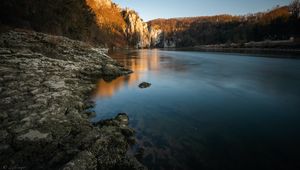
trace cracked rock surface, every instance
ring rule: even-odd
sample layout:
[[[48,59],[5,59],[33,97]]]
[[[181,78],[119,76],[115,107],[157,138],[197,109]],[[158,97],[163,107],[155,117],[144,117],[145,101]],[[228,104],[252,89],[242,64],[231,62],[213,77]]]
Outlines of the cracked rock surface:
[[[113,119],[93,124],[89,122],[86,110],[92,105],[88,100],[88,96],[95,87],[95,82],[100,78],[112,78],[131,73],[131,71],[121,66],[105,54],[102,50],[81,42],[68,39],[68,38],[21,30],[8,31],[10,32],[1,33],[0,38],[0,134],[0,167],[12,168],[19,167],[26,169],[144,169],[142,165],[133,158],[125,155],[133,139],[134,131],[128,127],[128,116],[124,114],[119,114]]]

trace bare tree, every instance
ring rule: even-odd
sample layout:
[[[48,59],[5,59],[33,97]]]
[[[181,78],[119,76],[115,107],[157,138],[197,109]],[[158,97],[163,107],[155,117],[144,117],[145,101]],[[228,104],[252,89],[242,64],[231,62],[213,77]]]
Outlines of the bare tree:
[[[300,1],[298,0],[293,0],[295,1],[291,2],[290,6],[289,4],[290,10],[292,14],[293,15],[299,18],[300,16]]]

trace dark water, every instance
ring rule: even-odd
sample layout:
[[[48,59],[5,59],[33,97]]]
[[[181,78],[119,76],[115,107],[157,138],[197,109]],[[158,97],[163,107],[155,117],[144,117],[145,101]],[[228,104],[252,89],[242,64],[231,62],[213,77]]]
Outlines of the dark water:
[[[92,121],[115,116],[119,112],[129,113],[131,126],[137,130],[138,143],[135,147],[141,147],[145,149],[142,161],[150,169],[210,169],[214,170],[249,169],[300,169],[300,60],[262,57],[254,57],[252,53],[248,55],[196,52],[188,52],[149,50],[130,52],[110,55],[121,63],[135,71],[132,75],[121,77],[111,82],[99,81],[99,86],[95,95],[97,116]],[[147,89],[138,89],[138,84],[144,81],[152,83],[151,87]]]

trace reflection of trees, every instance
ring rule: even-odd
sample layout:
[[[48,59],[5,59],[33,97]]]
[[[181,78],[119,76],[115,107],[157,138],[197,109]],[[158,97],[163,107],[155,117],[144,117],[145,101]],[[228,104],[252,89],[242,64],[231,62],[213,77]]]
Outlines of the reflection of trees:
[[[114,95],[118,90],[126,85],[132,86],[136,86],[138,82],[143,76],[143,75],[148,74],[145,72],[152,70],[159,70],[159,63],[160,59],[157,51],[153,50],[149,51],[150,50],[141,50],[136,53],[129,54],[125,55],[121,53],[112,54],[111,56],[120,63],[126,67],[129,68],[135,72],[127,76],[123,76],[116,79],[110,82],[107,82],[101,79],[98,83],[98,87],[96,93],[96,97],[109,97]]]

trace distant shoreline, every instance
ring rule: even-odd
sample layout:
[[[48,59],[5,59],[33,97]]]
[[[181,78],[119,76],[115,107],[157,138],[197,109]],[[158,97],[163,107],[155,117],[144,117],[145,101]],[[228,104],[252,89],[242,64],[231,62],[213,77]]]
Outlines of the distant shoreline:
[[[194,47],[181,47],[177,48],[157,48],[163,50],[182,51],[191,51],[210,52],[217,52],[236,53],[240,53],[259,54],[269,54],[274,55],[279,58],[295,58],[300,59],[300,49],[295,49],[275,48],[212,48]],[[286,56],[281,56],[283,55],[288,55]]]
[[[188,47],[186,48],[177,48],[180,49],[191,49],[200,50],[217,51],[252,51],[257,52],[261,51],[272,52],[293,52],[300,53],[300,49],[294,49],[278,48],[210,48],[194,47]]]
[[[260,54],[264,55],[265,54],[269,56],[270,58],[270,55],[275,58],[287,58],[300,59],[300,48],[295,49],[287,48],[235,48],[231,47],[225,48],[211,48],[205,47],[207,48],[199,47],[180,47],[176,48],[146,48],[136,49],[132,48],[124,49],[123,48],[111,50],[110,48],[107,53],[112,53],[116,51],[124,51],[148,49],[153,50],[153,49],[157,49],[165,51],[190,51],[209,52],[218,52],[231,53],[250,54]]]

